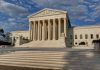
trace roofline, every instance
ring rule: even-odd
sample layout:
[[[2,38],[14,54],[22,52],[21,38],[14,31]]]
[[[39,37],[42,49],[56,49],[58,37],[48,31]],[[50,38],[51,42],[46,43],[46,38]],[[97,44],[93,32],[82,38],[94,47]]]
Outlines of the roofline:
[[[65,13],[69,13],[67,11],[55,9],[48,8],[44,8],[44,9],[38,11],[26,17],[28,18],[32,18],[30,17],[41,12],[47,9],[51,10],[60,11],[64,12]]]
[[[78,26],[74,26],[73,28],[77,29],[78,28],[82,28],[93,27],[100,27],[100,24],[95,24],[97,25],[90,25]]]

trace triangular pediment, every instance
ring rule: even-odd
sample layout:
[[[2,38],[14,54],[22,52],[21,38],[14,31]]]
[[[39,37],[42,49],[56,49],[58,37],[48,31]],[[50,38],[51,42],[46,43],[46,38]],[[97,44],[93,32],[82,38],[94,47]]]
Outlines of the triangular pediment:
[[[52,15],[61,14],[68,13],[65,11],[53,9],[46,8],[44,9],[39,11],[34,14],[33,14],[28,17],[36,17],[47,16]]]

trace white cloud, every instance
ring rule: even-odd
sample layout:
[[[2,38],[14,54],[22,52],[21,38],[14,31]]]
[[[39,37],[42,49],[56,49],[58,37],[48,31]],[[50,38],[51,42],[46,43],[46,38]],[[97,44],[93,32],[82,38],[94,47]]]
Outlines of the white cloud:
[[[15,18],[9,18],[8,21],[11,22],[15,21]]]
[[[70,24],[73,26],[80,26],[74,23]]]
[[[88,11],[87,6],[78,4],[86,1],[82,0],[34,0],[32,1],[38,4],[38,6],[45,8],[46,7],[53,8],[60,9],[68,11],[69,15],[73,18],[77,18],[82,19],[80,18],[84,18],[86,17],[82,15],[87,15]]]
[[[68,11],[69,15],[71,19],[77,19],[82,20],[86,22],[92,22],[97,21],[94,19],[100,17],[100,0],[31,0],[36,3],[37,3],[38,6],[43,8],[47,7],[52,8],[60,9]],[[90,9],[93,11],[88,10]]]
[[[90,0],[93,2],[99,2],[99,0]]]
[[[3,28],[6,32],[9,31],[22,30],[28,29],[28,24],[23,23],[19,22],[21,23],[18,23],[14,21],[8,21],[10,22],[6,21],[1,21],[0,24],[1,27],[0,28]]]
[[[96,20],[89,18],[85,19],[86,22],[94,22]]]
[[[23,7],[10,3],[3,1],[5,0],[0,0],[0,11],[8,14],[11,16],[17,16],[15,15],[20,16],[27,15],[28,14],[28,10]]]
[[[92,11],[90,15],[91,17],[97,19],[95,18],[100,18],[100,5],[96,5],[93,12]]]

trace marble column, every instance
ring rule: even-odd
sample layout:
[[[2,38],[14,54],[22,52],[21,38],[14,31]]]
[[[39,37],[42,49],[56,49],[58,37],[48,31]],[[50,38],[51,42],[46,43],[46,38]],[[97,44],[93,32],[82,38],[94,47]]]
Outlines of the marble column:
[[[44,40],[46,40],[46,24],[44,19]]]
[[[58,30],[59,28],[58,33],[59,33],[58,38],[59,39],[61,35],[61,19],[59,17],[58,22]]]
[[[34,39],[34,30],[33,32],[34,28],[34,22],[32,20],[32,42]]]
[[[55,19],[53,19],[53,40],[55,40]]]
[[[40,21],[38,21],[38,40],[40,40]]]
[[[46,40],[46,24],[44,20],[44,40]]]
[[[34,20],[34,24],[33,33],[33,38],[35,42],[35,22]]]
[[[64,36],[66,37],[67,25],[66,26],[67,22],[66,24],[66,18],[64,18]]]
[[[44,20],[42,20],[43,24],[42,31],[42,40],[44,40],[44,34],[45,36],[44,31],[45,31],[44,24]]]
[[[31,21],[30,20],[29,25],[30,37],[30,41],[32,36],[31,33],[32,30],[31,25]]]
[[[38,40],[38,24],[36,20],[36,40]]]
[[[48,41],[49,39],[50,41],[51,35],[50,31],[51,33],[50,29],[51,31],[50,26],[51,28],[50,24],[50,20],[48,20]]]
[[[48,25],[47,21],[45,21],[45,40],[47,40],[47,37]]]
[[[36,20],[34,24],[35,24],[34,33],[35,31],[35,36],[34,37],[36,42]]]
[[[40,24],[39,27],[40,28],[39,31],[40,31],[39,38],[41,41],[41,29],[42,31],[41,27],[41,23],[38,24]]]
[[[33,24],[31,21],[31,40],[33,40],[33,26],[32,28]]]

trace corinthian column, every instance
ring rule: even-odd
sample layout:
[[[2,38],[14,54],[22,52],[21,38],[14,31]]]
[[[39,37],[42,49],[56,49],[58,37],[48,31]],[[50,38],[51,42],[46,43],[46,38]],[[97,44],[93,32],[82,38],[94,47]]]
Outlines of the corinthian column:
[[[53,40],[55,40],[55,19],[53,19]]]
[[[67,28],[67,24],[66,26],[67,22],[66,24],[66,18],[64,18],[64,30],[65,38],[67,36],[66,34]]]
[[[50,34],[51,36],[50,32],[51,28],[50,30],[50,20],[48,20],[48,40],[50,40]]]
[[[38,21],[38,40],[40,40],[40,21]]]
[[[36,20],[34,23],[34,39],[36,42]]]
[[[45,31],[44,24],[44,20],[42,20],[43,24],[42,31],[42,40],[44,40],[44,34],[45,36],[44,31]]]
[[[42,28],[41,21],[40,22],[40,27],[39,25],[40,30],[39,28],[40,32],[40,35],[39,33],[40,36],[39,35],[40,39],[41,40],[42,39],[41,35],[42,37],[41,33],[43,32],[41,32],[42,30],[41,26]]]
[[[34,21],[32,21],[32,39],[34,42]]]
[[[35,20],[34,22],[33,33],[33,39],[35,42]]]
[[[58,31],[59,35],[58,38],[60,38],[61,34],[61,21],[59,17],[58,22],[58,27],[59,31],[58,29],[59,33]]]

